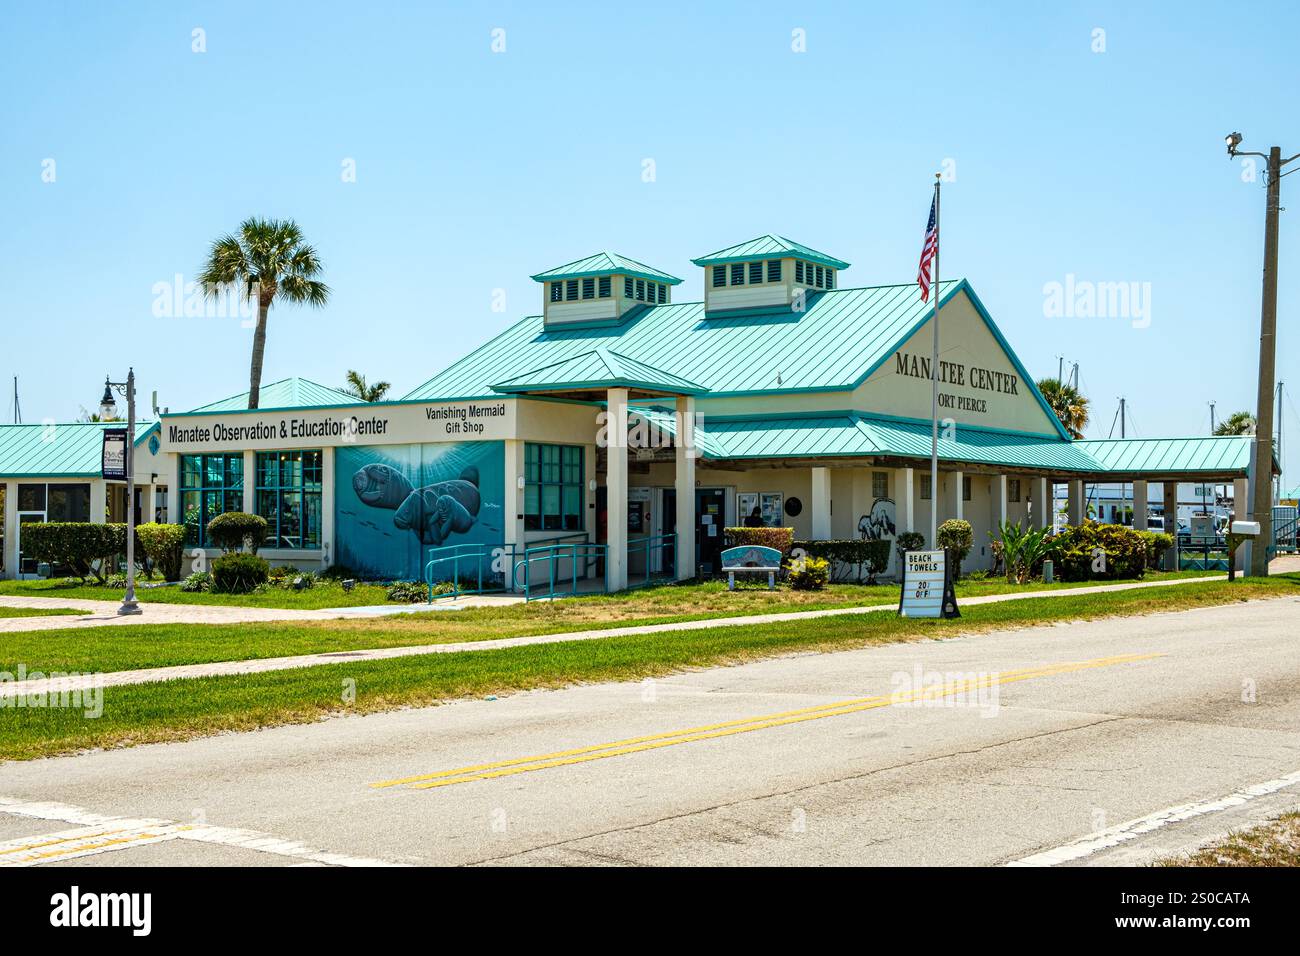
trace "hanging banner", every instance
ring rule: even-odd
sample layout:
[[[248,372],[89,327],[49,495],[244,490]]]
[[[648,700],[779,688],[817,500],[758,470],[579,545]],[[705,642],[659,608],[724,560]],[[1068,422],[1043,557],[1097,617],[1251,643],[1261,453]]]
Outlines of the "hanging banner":
[[[103,479],[126,481],[127,435],[127,429],[104,429],[103,434],[101,462],[101,474]]]
[[[901,592],[898,615],[904,617],[929,618],[953,618],[960,617],[956,602],[951,572],[945,549],[929,551],[906,551],[904,557]]]

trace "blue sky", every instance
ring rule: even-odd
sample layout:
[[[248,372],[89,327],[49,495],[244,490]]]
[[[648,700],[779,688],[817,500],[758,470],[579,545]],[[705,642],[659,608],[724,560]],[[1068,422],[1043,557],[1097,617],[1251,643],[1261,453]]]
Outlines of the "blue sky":
[[[1189,3],[923,4],[717,2],[705,4],[104,3],[5,3],[0,15],[0,207],[0,272],[4,285],[3,419],[9,420],[8,379],[19,375],[24,420],[68,420],[96,404],[104,375],[134,363],[143,389],[178,411],[245,389],[251,332],[236,320],[154,316],[155,283],[194,278],[210,241],[251,214],[295,218],[323,256],[333,296],[327,310],[273,310],[264,382],[296,374],[337,385],[349,367],[391,382],[399,396],[542,302],[531,273],[607,248],[685,277],[677,301],[701,297],[701,273],[688,259],[764,232],[780,233],[854,263],[840,284],[860,286],[913,280],[933,174],[949,159],[956,177],[944,187],[943,275],[968,277],[1029,370],[1054,375],[1059,353],[1077,362],[1095,413],[1090,435],[1107,435],[1120,394],[1131,406],[1130,435],[1203,434],[1211,398],[1223,413],[1254,406],[1264,191],[1223,154],[1223,133],[1240,128],[1247,148],[1300,151],[1293,44],[1300,15],[1283,5],[1266,22],[1238,5]],[[1045,283],[1149,282],[1150,320],[1044,316]],[[1295,227],[1283,214],[1278,373],[1298,393]],[[206,53],[192,52],[193,29],[205,31]],[[493,29],[504,28],[505,52],[492,52]],[[793,30],[805,30],[806,52],[792,51]],[[54,159],[55,182],[42,181],[45,160]],[[654,182],[643,182],[643,160],[654,160]],[[356,182],[340,175],[355,160]]]

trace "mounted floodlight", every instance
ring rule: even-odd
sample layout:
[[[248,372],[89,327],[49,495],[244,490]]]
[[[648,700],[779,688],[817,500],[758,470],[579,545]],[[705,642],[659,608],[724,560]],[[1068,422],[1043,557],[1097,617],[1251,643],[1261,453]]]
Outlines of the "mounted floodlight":
[[[1225,138],[1225,143],[1229,157],[1235,156],[1237,149],[1243,138],[1239,132],[1234,132],[1229,134]]]

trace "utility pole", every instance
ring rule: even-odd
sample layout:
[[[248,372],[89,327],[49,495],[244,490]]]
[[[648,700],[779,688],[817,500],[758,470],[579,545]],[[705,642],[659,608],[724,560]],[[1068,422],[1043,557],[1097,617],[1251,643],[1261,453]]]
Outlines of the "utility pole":
[[[1250,509],[1245,518],[1259,523],[1260,532],[1250,551],[1249,575],[1267,576],[1270,545],[1273,541],[1272,516],[1273,485],[1272,476],[1273,397],[1275,370],[1278,263],[1278,224],[1282,167],[1300,157],[1298,153],[1283,161],[1280,146],[1271,147],[1268,153],[1244,152],[1236,149],[1242,140],[1241,134],[1235,131],[1225,138],[1230,159],[1243,154],[1267,159],[1267,195],[1264,248],[1256,428]]]
[[[1276,505],[1279,501],[1283,483],[1283,476],[1285,465],[1285,457],[1283,447],[1283,401],[1284,381],[1278,381],[1276,389],[1276,402],[1275,406],[1277,419],[1275,448],[1280,470],[1274,488],[1272,505]]]

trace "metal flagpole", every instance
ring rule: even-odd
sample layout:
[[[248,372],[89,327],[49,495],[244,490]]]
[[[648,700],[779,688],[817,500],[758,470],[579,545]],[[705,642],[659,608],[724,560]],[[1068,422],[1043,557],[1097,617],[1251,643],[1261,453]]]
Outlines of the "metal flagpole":
[[[929,547],[937,548],[937,514],[939,493],[938,472],[938,388],[939,366],[939,315],[940,281],[939,262],[941,233],[940,228],[940,174],[936,173],[934,204],[935,212],[935,239],[933,288],[934,300],[932,361],[932,420],[931,475],[931,514]]]

